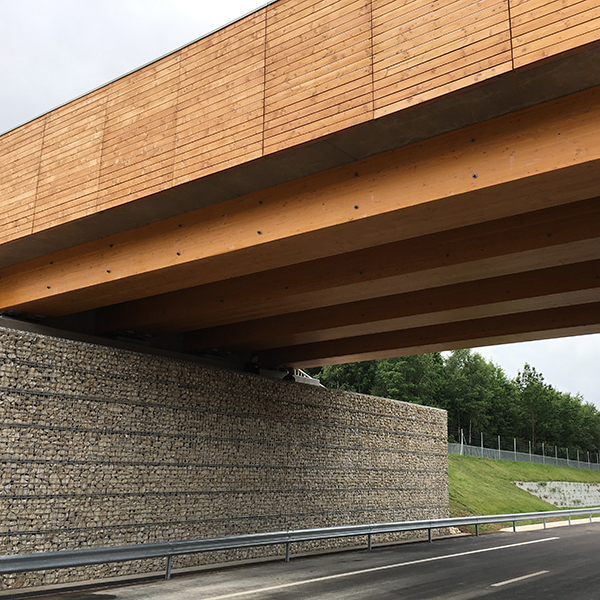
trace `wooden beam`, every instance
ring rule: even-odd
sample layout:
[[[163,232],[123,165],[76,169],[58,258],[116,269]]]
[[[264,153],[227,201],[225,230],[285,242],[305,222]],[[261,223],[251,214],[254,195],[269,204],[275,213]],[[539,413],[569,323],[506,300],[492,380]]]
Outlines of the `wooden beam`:
[[[499,339],[506,341],[519,341],[568,335],[600,332],[600,301],[586,304],[513,314],[427,326],[317,343],[272,349],[259,353],[260,365],[268,366],[306,367],[333,364],[427,352],[434,348],[438,350],[461,348],[497,343]]]
[[[600,201],[593,199],[570,206],[558,207],[413,239],[265,272],[108,307],[100,311],[98,317],[98,331],[105,332],[127,329],[155,333],[184,331],[375,298],[418,289],[424,289],[513,273],[600,258]]]
[[[223,350],[248,352],[382,332],[388,330],[396,330],[483,316],[495,316],[507,313],[574,304],[584,304],[584,298],[591,300],[590,291],[597,296],[600,291],[600,259],[572,265],[567,265],[417,291],[309,310],[190,332],[185,337],[186,349],[191,351],[215,348]]]
[[[295,181],[43,257],[0,270],[0,309],[17,309],[56,316],[245,275],[364,248],[576,201],[597,195],[600,176],[600,87],[573,95]]]

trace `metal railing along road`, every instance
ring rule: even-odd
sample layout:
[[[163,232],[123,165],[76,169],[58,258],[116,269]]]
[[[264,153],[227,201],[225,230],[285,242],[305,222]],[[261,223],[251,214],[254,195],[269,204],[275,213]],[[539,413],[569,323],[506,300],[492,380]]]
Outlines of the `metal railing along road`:
[[[572,516],[588,515],[591,523],[593,514],[600,514],[600,507],[552,511],[465,517],[346,526],[240,535],[124,546],[120,546],[13,555],[0,556],[0,574],[6,574],[31,571],[66,568],[163,557],[167,557],[166,578],[170,579],[173,556],[212,551],[272,545],[285,545],[285,560],[290,561],[290,544],[294,543],[355,536],[368,536],[368,549],[372,549],[372,536],[407,531],[428,530],[428,541],[432,542],[432,530],[437,529],[462,526],[475,526],[475,535],[479,534],[479,525],[494,523],[512,522],[514,532],[517,521],[532,520],[542,520],[545,528],[547,518],[568,517],[570,525]]]

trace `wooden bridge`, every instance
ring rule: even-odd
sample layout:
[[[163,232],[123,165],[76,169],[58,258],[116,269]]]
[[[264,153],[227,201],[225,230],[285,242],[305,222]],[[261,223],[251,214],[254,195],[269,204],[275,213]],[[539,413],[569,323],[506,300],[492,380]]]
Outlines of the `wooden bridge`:
[[[257,350],[264,365],[308,366],[497,343],[600,332],[600,9],[594,0],[278,0],[231,25],[0,137],[0,312],[66,329],[102,335],[137,335],[152,344],[203,354],[243,358]]]

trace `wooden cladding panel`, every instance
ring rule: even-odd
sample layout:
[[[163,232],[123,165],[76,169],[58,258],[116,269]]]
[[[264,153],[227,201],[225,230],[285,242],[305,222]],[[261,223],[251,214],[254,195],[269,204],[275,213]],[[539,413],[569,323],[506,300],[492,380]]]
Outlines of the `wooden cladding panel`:
[[[424,234],[592,197],[597,193],[600,150],[595,124],[600,122],[600,89],[594,89],[405,147],[352,164],[221,203],[55,254],[52,267],[43,258],[2,270],[4,307],[36,301],[35,312],[58,315],[142,297],[151,291],[156,294],[253,273]],[[595,254],[584,259],[598,258],[599,246],[588,248]],[[80,270],[83,256],[93,268]],[[89,303],[83,308],[79,302],[86,296]],[[590,203],[597,208],[598,201],[595,197]],[[108,242],[114,246],[107,255]],[[355,205],[362,209],[357,217]],[[132,255],[144,259],[131,261]],[[582,207],[572,212],[580,215]]]
[[[265,137],[265,153],[274,152],[368,120],[372,118],[372,94],[370,0],[341,0],[335,3],[288,0],[280,0],[268,14],[266,66]]]
[[[0,179],[0,245],[32,233],[34,213],[44,129],[47,118],[43,117],[20,127],[0,137],[0,156],[2,175]]]
[[[508,7],[506,0],[456,0],[452,2],[433,2],[418,0],[406,3],[391,2],[387,0],[373,0],[374,107],[376,118],[507,71],[512,67]]]
[[[47,115],[38,187],[33,231],[34,233],[95,212],[100,168],[100,156],[106,109],[106,87],[69,104],[61,111],[56,111]]]
[[[264,93],[264,46],[266,10],[262,10],[184,49],[182,58],[181,85],[177,123],[177,144],[174,183],[180,184],[238,164],[262,156],[263,107]]]
[[[567,1],[563,0],[514,0],[511,6],[511,24],[514,40],[514,65],[518,68],[586,44],[600,41],[600,7],[596,0]]]
[[[496,0],[304,0],[280,0],[175,53],[1,137],[0,244],[93,214],[315,139],[447,94],[507,71],[599,40],[600,8],[594,0]]]
[[[102,210],[166,189],[172,185],[176,129],[177,98],[179,87],[179,66],[181,51],[165,58],[114,83],[108,89],[107,115],[102,152],[100,179],[101,193],[98,198],[97,209]]]

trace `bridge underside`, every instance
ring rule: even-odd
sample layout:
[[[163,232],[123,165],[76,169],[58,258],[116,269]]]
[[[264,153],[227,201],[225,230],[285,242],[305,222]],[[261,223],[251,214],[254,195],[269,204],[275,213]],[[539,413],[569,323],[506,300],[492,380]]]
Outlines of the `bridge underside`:
[[[304,367],[465,347],[600,332],[600,87],[584,67],[600,55],[597,47],[584,52],[491,82],[279,155],[156,195],[135,204],[136,218],[150,221],[158,206],[163,206],[159,221],[131,228],[125,208],[7,246],[30,260],[4,259],[2,309],[6,314],[39,319],[51,325],[103,335],[128,336],[193,353],[244,358],[257,351],[262,365]],[[241,186],[238,193],[217,203],[217,188],[226,176]],[[191,197],[204,207],[180,213]],[[45,246],[57,245],[66,247],[46,255]]]

